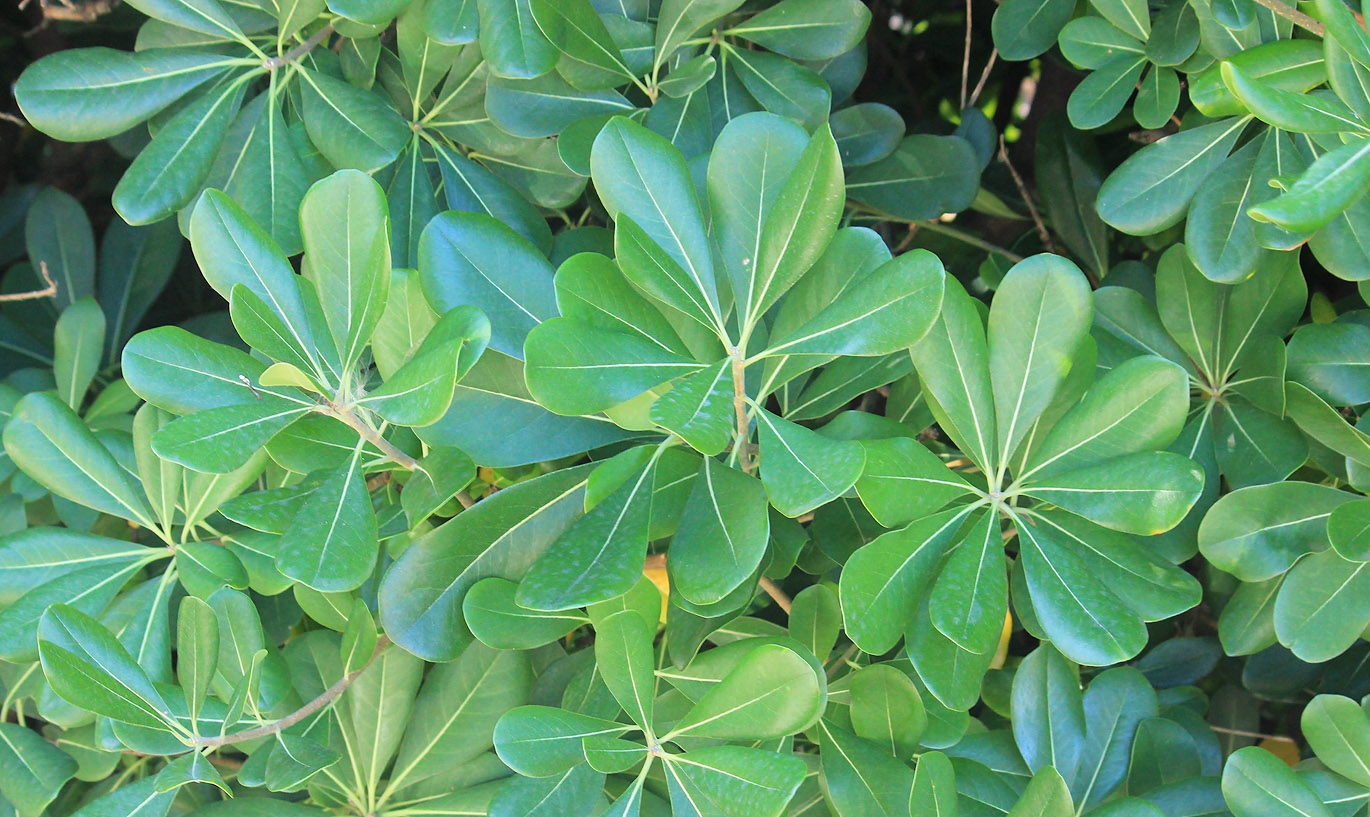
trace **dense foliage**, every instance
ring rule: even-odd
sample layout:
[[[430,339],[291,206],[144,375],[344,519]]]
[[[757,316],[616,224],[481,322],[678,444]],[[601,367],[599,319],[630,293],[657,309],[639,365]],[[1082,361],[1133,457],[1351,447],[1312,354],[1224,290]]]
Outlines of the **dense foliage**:
[[[1370,280],[1370,36],[1360,9],[1336,0],[975,0],[33,0],[3,14],[4,61],[14,92],[0,129],[0,679],[0,817],[320,816],[795,817],[1358,817],[1370,798],[1370,545],[1370,313],[1355,282]]]

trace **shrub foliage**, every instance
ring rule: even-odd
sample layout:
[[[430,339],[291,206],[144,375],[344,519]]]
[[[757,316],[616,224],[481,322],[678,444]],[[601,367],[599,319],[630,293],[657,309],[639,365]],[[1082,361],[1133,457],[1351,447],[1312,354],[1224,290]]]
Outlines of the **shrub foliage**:
[[[657,817],[1081,817],[1356,817],[1370,800],[1370,475],[1370,315],[1354,282],[1370,279],[1370,38],[1359,8],[1327,0],[1006,0],[996,5],[836,0],[128,0],[123,4],[47,1],[14,13],[47,33],[15,73],[11,175],[0,198],[0,425],[0,816]],[[61,180],[62,157],[86,163],[90,178]]]

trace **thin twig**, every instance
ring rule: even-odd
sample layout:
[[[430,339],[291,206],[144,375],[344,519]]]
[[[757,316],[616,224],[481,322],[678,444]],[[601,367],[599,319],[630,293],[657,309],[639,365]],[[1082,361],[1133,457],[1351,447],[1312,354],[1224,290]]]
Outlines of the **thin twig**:
[[[738,462],[744,472],[750,473],[756,465],[750,454],[749,447],[749,426],[746,408],[745,365],[742,350],[737,349],[732,356],[732,370],[734,381],[734,401],[738,454]]]
[[[1277,14],[1282,16],[1308,31],[1319,36],[1324,36],[1325,28],[1321,22],[1291,6],[1284,3],[1279,0],[1256,0],[1256,2]]]
[[[1023,179],[1012,163],[1007,152],[1004,138],[1000,134],[999,143],[999,154],[1001,159],[1007,167],[1025,203],[1043,246],[1051,253],[1056,253],[1057,249],[1049,232],[1035,205],[1032,196]]]
[[[768,594],[787,615],[791,612],[791,599],[770,579],[764,576],[759,579],[759,587]]]
[[[263,61],[263,66],[269,70],[274,70],[289,64],[301,58],[333,33],[333,28],[331,22],[320,29],[303,42],[282,55],[268,58]]]
[[[936,220],[920,221],[919,223],[922,227],[931,231],[941,233],[967,244],[989,252],[999,254],[1015,263],[1024,260],[1024,256],[984,240],[974,235]]]
[[[371,658],[361,667],[344,676],[318,696],[300,708],[280,719],[271,723],[234,733],[210,737],[199,737],[192,740],[190,745],[197,748],[215,748],[226,745],[248,741],[277,734],[317,712],[344,693],[347,689],[382,653],[390,644],[390,639],[381,635]]]
[[[41,299],[47,297],[54,297],[57,293],[57,286],[50,274],[45,261],[40,261],[39,272],[46,285],[43,289],[17,293],[5,294],[0,294],[0,302],[12,302]]]
[[[350,409],[342,409],[330,403],[323,408],[323,413],[336,418],[350,427],[378,449],[389,459],[409,471],[418,470],[419,462],[393,445],[378,432],[363,421]]]
[[[965,37],[961,78],[960,99],[960,110],[964,110],[967,106],[968,98],[969,67],[970,63],[972,38],[972,0],[965,0]]]
[[[0,112],[0,120],[11,122],[22,128],[28,126],[28,122],[20,116],[4,112]]]
[[[969,99],[968,105],[972,106],[976,105],[977,101],[985,86],[990,75],[992,69],[996,62],[998,55],[997,49],[993,49],[991,54]]]
[[[1286,736],[1221,727],[1216,725],[1208,724],[1212,730],[1217,732],[1239,736],[1263,739],[1280,740],[1294,742],[1292,738]]]
[[[477,501],[465,490],[456,492],[455,497],[464,509],[470,509]]]

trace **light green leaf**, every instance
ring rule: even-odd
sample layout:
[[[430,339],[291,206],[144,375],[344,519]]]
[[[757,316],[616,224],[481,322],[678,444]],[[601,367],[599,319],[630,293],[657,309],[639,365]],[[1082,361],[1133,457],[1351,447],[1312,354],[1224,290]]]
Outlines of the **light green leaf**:
[[[771,504],[784,515],[794,518],[808,512],[846,492],[860,476],[864,463],[864,450],[857,442],[833,440],[758,408],[756,412],[760,437],[761,477]]]
[[[770,531],[766,491],[761,481],[706,456],[683,509],[668,561],[672,588],[690,602],[701,605],[719,602],[752,576],[765,554]]]
[[[154,515],[144,494],[110,452],[67,406],[52,393],[36,392],[25,396],[16,404],[3,433],[4,448],[14,463],[30,477],[56,494],[91,508],[121,517],[155,529]]]

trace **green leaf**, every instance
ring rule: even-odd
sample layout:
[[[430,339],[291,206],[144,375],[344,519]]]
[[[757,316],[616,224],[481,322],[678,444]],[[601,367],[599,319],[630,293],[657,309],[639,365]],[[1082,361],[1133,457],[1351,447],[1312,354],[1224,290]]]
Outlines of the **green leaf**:
[[[1238,99],[1262,121],[1279,129],[1296,133],[1340,133],[1348,131],[1365,131],[1366,127],[1349,108],[1335,99],[1288,91],[1260,82],[1229,61],[1220,65],[1223,81]]]
[[[805,181],[818,181],[814,174],[824,170],[824,183],[830,183],[835,172],[840,190],[841,163],[833,164],[819,147],[811,148],[806,157],[806,145],[816,145],[823,132],[811,139],[797,123],[766,111],[746,114],[728,122],[718,136],[710,156],[707,177],[708,204],[713,220],[713,235],[738,303],[738,313],[750,320],[755,312],[749,305],[760,302],[778,270],[776,263],[794,240],[797,249],[809,250],[814,245],[821,249],[831,231],[828,206],[814,214],[822,227],[813,233],[786,231],[777,223],[764,250],[770,257],[764,262],[762,236],[773,213],[778,222],[784,220],[793,228],[803,213],[794,207],[796,196],[804,197],[818,192],[817,184],[799,185]],[[784,195],[793,177],[796,184]],[[785,288],[777,288],[775,295],[783,294]]]
[[[909,801],[910,813],[955,816],[957,812],[955,777],[953,765],[942,752],[930,751],[921,754],[916,765],[914,781]]]
[[[1260,199],[1266,197],[1254,178],[1264,144],[1264,140],[1253,140],[1229,157],[1210,175],[1209,180],[1195,196],[1185,230],[1185,245],[1191,260],[1210,280],[1226,284],[1238,284],[1249,275],[1259,262],[1263,250],[1257,239],[1257,224],[1245,212]]]
[[[927,725],[927,716],[918,690],[908,676],[890,664],[874,664],[858,671],[850,677],[851,719],[856,735],[888,748],[890,755],[901,758],[911,757]]]
[[[65,784],[77,771],[77,762],[65,752],[45,739],[36,732],[19,724],[0,723],[0,791],[20,817],[39,817],[57,796]]]
[[[45,264],[57,287],[54,305],[63,310],[77,300],[94,294],[95,260],[95,246],[90,224],[80,204],[71,196],[54,188],[44,188],[35,196],[25,219],[24,232],[24,245],[29,257],[30,266],[36,270]],[[49,326],[44,322],[41,332],[46,333]],[[37,284],[38,275],[32,277]]]
[[[335,471],[304,501],[289,528],[285,531],[277,558],[277,565],[283,574],[324,593],[347,591],[358,587],[370,577],[376,562],[378,546],[377,521],[363,476],[358,466],[359,445],[348,463]]]
[[[762,482],[772,505],[784,515],[794,518],[825,504],[850,489],[860,476],[866,455],[858,442],[829,439],[811,430],[758,408],[756,412],[759,432]]]
[[[1092,680],[1083,698],[1086,733],[1078,770],[1071,783],[1072,798],[1087,810],[1108,797],[1126,778],[1137,726],[1142,721],[1158,714],[1157,697],[1150,684],[1141,673],[1129,666],[1105,670]]]
[[[1224,496],[1206,514],[1198,535],[1199,550],[1213,565],[1246,581],[1260,581],[1280,575],[1325,539],[1327,520],[1336,508],[1356,498],[1353,494],[1326,486],[1303,482],[1291,481],[1240,489]]]
[[[492,817],[553,817],[563,814],[582,812],[591,804],[598,804],[603,798],[602,794],[604,775],[582,764],[553,777],[541,779],[516,778],[503,786],[490,801],[488,814]]]
[[[303,104],[303,120],[311,141],[334,167],[355,169],[370,173],[393,162],[411,138],[412,132],[398,113],[377,95],[325,74],[304,69],[298,74],[306,81],[302,84]]]
[[[1261,747],[1249,746],[1234,752],[1227,760],[1222,772],[1222,793],[1227,805],[1236,817],[1327,817],[1331,813],[1314,792],[1283,761]]]
[[[826,719],[815,727],[813,738],[822,750],[821,780],[828,803],[841,814],[856,817],[887,817],[910,814],[916,780],[905,763],[888,754],[880,745],[860,737]]]
[[[1107,227],[1099,215],[1095,206],[1103,175],[1102,162],[1092,139],[1070,127],[1062,117],[1047,117],[1042,123],[1035,151],[1035,163],[1038,171],[1038,192],[1048,218],[1063,242],[1086,267],[1098,273],[1108,269],[1109,255]],[[1076,22],[1086,22],[1097,18],[1083,17]]]
[[[233,61],[219,54],[178,49],[158,49],[130,52],[101,47],[61,50],[41,58],[24,71],[15,86],[15,95],[25,119],[47,135],[67,141],[92,141],[119,135],[152,116],[197,86],[229,67]]]
[[[636,611],[625,609],[596,621],[595,628],[596,634],[594,647],[597,671],[614,697],[627,713],[631,720],[650,733],[653,721],[653,704],[655,696],[655,662],[652,644],[656,622],[647,623]]]
[[[1141,356],[1127,360],[1101,377],[1077,404],[1056,421],[1039,446],[1033,449],[1019,477],[1026,480],[1036,475],[1045,476],[1107,461],[1115,457],[1169,447],[1179,435],[1189,408],[1188,382],[1184,372],[1179,366],[1155,356]]]
[[[120,565],[138,561],[152,553],[146,547],[125,541],[98,536],[64,528],[32,526],[6,535],[0,542],[0,607],[8,607],[30,590],[68,573],[103,564]]]
[[[467,213],[448,212],[438,216],[424,230],[419,247],[419,268],[424,291],[434,308],[443,313],[466,304],[476,306],[489,317],[492,329],[491,348],[520,359],[530,330],[557,315],[551,267],[541,253],[525,238],[490,216]]]
[[[1203,471],[1186,457],[1168,452],[1143,452],[1124,456],[1096,465],[1082,467],[1056,476],[1032,481],[1024,486],[1024,492],[1078,514],[1105,527],[1141,535],[1153,535],[1170,529],[1181,521],[1200,495],[1204,482]]]
[[[668,563],[672,588],[690,602],[701,605],[719,602],[753,575],[765,554],[770,532],[766,490],[756,478],[706,457],[681,514],[678,530],[673,540]]]
[[[1070,369],[1074,351],[1088,331],[1093,316],[1089,284],[1077,267],[1061,257],[1041,254],[1014,265],[1005,276],[997,291],[997,307],[990,310],[987,345],[998,435],[998,461],[1005,461],[1056,393]]]
[[[1361,197],[1370,187],[1370,139],[1361,139],[1332,149],[1323,154],[1282,194],[1247,211],[1250,217],[1260,222],[1272,223],[1291,231],[1313,231],[1326,224]]]
[[[561,774],[585,762],[583,739],[596,736],[618,736],[634,727],[627,725],[562,709],[543,706],[522,706],[507,711],[499,720],[494,730],[495,749],[502,761],[517,773],[531,777],[548,777]]]
[[[59,397],[75,410],[79,411],[91,384],[99,368],[104,349],[106,322],[101,307],[91,298],[82,298],[63,310],[55,328],[53,375],[56,380]]]
[[[722,681],[712,687],[673,727],[669,737],[707,737],[731,740],[760,740],[788,735],[809,728],[821,715],[826,699],[826,686],[806,659],[788,647],[777,644],[763,644],[753,648]]]
[[[277,733],[277,743],[273,748],[268,759],[265,777],[267,787],[274,791],[296,791],[304,788],[306,783],[320,772],[337,763],[341,756],[339,752],[302,736]]]
[[[1008,817],[1068,817],[1075,812],[1069,791],[1059,771],[1052,767],[1043,767],[1035,773],[1015,805],[1008,813]]]
[[[1366,386],[1364,368],[1369,362],[1366,356],[1370,351],[1370,329],[1358,324],[1338,322],[1303,326],[1291,338],[1288,345],[1288,379],[1302,384],[1331,405],[1356,405],[1370,401],[1370,390]]]
[[[994,454],[997,435],[988,351],[980,315],[971,298],[960,285],[948,281],[939,314],[930,331],[911,351],[925,395],[929,398],[939,425],[982,470],[991,471],[996,465]]]
[[[600,329],[571,318],[554,318],[539,325],[529,333],[526,349],[528,363],[525,372],[529,390],[541,405],[554,412],[565,415],[591,414],[627,401],[667,381],[703,368],[702,364],[643,340],[640,336]]]
[[[187,697],[187,708],[192,722],[198,721],[200,711],[215,671],[219,650],[218,622],[214,612],[207,603],[193,596],[186,596],[180,603],[177,621],[177,678]]]
[[[1291,381],[1286,384],[1287,408],[1289,415],[1308,436],[1359,464],[1370,466],[1370,437],[1347,423],[1341,415],[1306,387]]]
[[[592,179],[609,214],[619,225],[618,232],[622,234],[625,219],[637,227],[642,237],[662,251],[675,266],[665,272],[680,297],[665,297],[665,286],[641,283],[648,292],[679,308],[688,307],[687,312],[707,325],[721,328],[722,320],[712,260],[700,206],[682,156],[668,141],[626,118],[615,117],[597,135],[591,155]],[[658,37],[669,24],[669,8],[663,10],[658,27]],[[697,0],[685,0],[686,7],[709,5]],[[631,280],[637,280],[633,270],[625,261],[625,269]],[[616,234],[616,248],[622,237]]]
[[[657,18],[655,38],[655,57],[651,67],[655,68],[667,62],[681,44],[709,25],[738,8],[743,0],[664,0]]]
[[[1180,99],[1180,84],[1176,71],[1160,66],[1150,68],[1141,84],[1133,108],[1134,116],[1143,127],[1163,127],[1175,113]]]
[[[1301,713],[1302,732],[1320,761],[1339,774],[1363,786],[1370,786],[1370,724],[1364,712],[1356,702],[1342,695],[1316,695]]]
[[[208,409],[175,420],[153,435],[153,450],[164,459],[181,464],[190,469],[210,473],[228,473],[243,465],[249,457],[287,426],[312,411],[312,407],[298,398],[286,399],[264,393],[253,402]]]
[[[1028,525],[1019,525],[1023,564],[1034,613],[1053,643],[1071,659],[1090,665],[1104,666],[1131,659],[1146,645],[1146,629],[1139,616],[1112,591],[1116,585],[1107,584],[1090,569],[1096,566],[1078,558],[1069,538],[1059,539],[1049,527]]]
[[[112,635],[95,619],[66,605],[55,604],[43,615],[39,632],[39,650],[45,674],[54,691],[65,700],[90,711],[122,722],[154,729],[166,729],[171,721],[167,704],[142,669]]]
[[[1028,767],[1036,773],[1049,767],[1074,777],[1084,745],[1086,723],[1081,690],[1076,670],[1051,644],[1043,644],[1025,658],[1014,675],[1012,687],[1013,733],[1014,739]]]
[[[822,787],[831,808],[845,816],[860,817],[888,817],[909,813],[915,784],[907,765],[886,753],[884,748],[838,726],[830,719],[819,722],[812,736],[822,749]]]
[[[848,560],[839,578],[844,624],[850,638],[867,653],[877,655],[887,652],[895,645],[913,620],[924,591],[947,549],[953,541],[970,511],[965,507],[941,512],[917,521],[903,529],[886,533],[859,549]]]
[[[502,715],[527,701],[533,678],[527,653],[495,650],[472,641],[453,662],[439,664],[430,669],[415,701],[408,728],[404,732],[389,779],[389,789],[400,791],[404,785],[432,778],[458,765],[472,761],[494,746],[496,724]]]
[[[205,409],[245,403],[254,399],[252,391],[238,377],[245,377],[254,384],[265,368],[263,364],[239,349],[200,338],[178,327],[165,326],[139,333],[123,348],[122,369],[130,387],[144,400],[174,414],[186,414]]]
[[[215,0],[131,0],[130,5],[152,18],[218,38],[244,40],[244,34],[232,16]]]
[[[940,509],[953,500],[973,495],[975,491],[960,475],[946,466],[943,460],[926,447],[909,438],[899,437],[890,439],[862,441],[866,456],[864,469],[855,487],[862,502],[876,520],[886,527],[895,527],[925,516]]]
[[[663,449],[657,447],[644,465],[632,471],[619,487],[574,522],[539,556],[522,579],[516,600],[520,605],[546,611],[566,610],[614,598],[630,591],[640,578],[647,547],[656,463]]]
[[[634,110],[634,105],[615,90],[579,90],[554,72],[532,79],[491,78],[486,91],[486,110],[492,122],[503,130],[520,137],[538,138],[558,135],[571,124],[587,117],[626,114]]]
[[[933,585],[927,602],[933,625],[960,648],[978,654],[989,653],[998,642],[1008,605],[1008,587],[999,514],[993,508],[970,523],[965,539],[952,550]]]
[[[1274,614],[1275,631],[1281,642],[1303,661],[1313,663],[1330,660],[1344,652],[1358,640],[1360,632],[1370,625],[1370,606],[1364,601],[1370,589],[1370,562],[1348,561],[1334,550],[1326,549],[1304,556],[1290,569],[1276,599]]]
[[[881,265],[847,289],[827,307],[787,336],[774,340],[763,355],[790,354],[832,354],[870,356],[890,354],[916,344],[928,334],[937,316],[936,306],[941,302],[946,275],[940,261],[926,250],[913,250]]]
[[[273,239],[247,216],[240,206],[219,191],[206,191],[192,213],[189,229],[192,249],[207,282],[226,300],[233,301],[233,289],[240,284],[264,303],[283,323],[288,333],[284,343],[311,362],[316,373],[320,370],[315,351],[321,339],[316,337],[296,276]]]
[[[835,58],[854,48],[861,42],[871,20],[871,10],[856,0],[783,0],[739,25],[729,28],[726,33],[740,37],[795,60],[822,60]]]
[[[458,307],[443,315],[425,337],[411,357],[380,386],[358,402],[392,423],[406,426],[421,427],[436,423],[449,409],[456,384],[470,369],[483,352],[492,332],[488,319],[476,307]]]
[[[1124,535],[1095,524],[1075,515],[1055,510],[1034,511],[1034,519],[1043,524],[1027,526],[1033,537],[1046,537],[1069,550],[1072,563],[1077,564],[1088,576],[1096,578],[1128,607],[1144,620],[1155,621],[1173,617],[1195,606],[1201,598],[1201,587],[1193,577],[1164,558],[1155,550]],[[1136,628],[1122,627],[1119,632]],[[1081,584],[1092,584],[1087,579]]]
[[[518,584],[501,578],[491,577],[477,582],[468,593],[463,603],[463,609],[465,620],[473,635],[481,642],[497,649],[512,650],[532,649],[555,641],[588,621],[578,612],[547,612],[521,607],[514,601]]]
[[[799,757],[741,746],[709,746],[681,755],[669,755],[665,760],[667,783],[675,814],[715,814],[721,817],[779,817],[805,777],[805,765]]]
[[[513,581],[520,579],[534,560],[584,512],[584,490],[589,467],[565,469],[511,486],[482,501],[414,542],[387,572],[379,588],[380,621],[390,638],[410,652],[430,660],[453,660],[470,641],[463,619],[462,604],[468,590],[479,580],[493,575]]]
[[[1142,57],[1131,54],[1125,54],[1111,60],[1099,69],[1090,73],[1073,91],[1068,101],[1068,114],[1071,124],[1082,131],[1101,127],[1109,123],[1122,111],[1137,85],[1147,61]]]
[[[634,78],[635,74],[626,62],[612,34],[601,19],[597,10],[588,0],[576,0],[552,3],[547,0],[532,0],[531,9],[539,28],[548,39],[577,64],[592,67],[609,75],[605,84],[617,84]]]
[[[401,504],[411,527],[437,511],[469,484],[475,476],[475,466],[469,456],[459,449],[448,447],[429,448],[428,453],[419,463],[413,476],[405,485],[405,490],[401,495]]]
[[[842,612],[837,593],[827,584],[810,585],[795,595],[788,619],[790,636],[806,646],[816,656],[828,656],[835,645],[842,628]]]
[[[1074,10],[1073,4],[1062,0],[1048,0],[1042,3],[1031,0],[1008,0],[994,11],[992,23],[992,31],[994,44],[1004,58],[1016,61],[1025,60],[1039,55],[1054,45],[1061,30],[1070,19]]]
[[[539,76],[552,70],[559,56],[558,49],[548,40],[534,20],[530,0],[476,0],[479,13],[479,49],[497,76],[527,79]]]
[[[974,200],[979,187],[980,163],[970,143],[958,136],[941,136],[920,133],[907,136],[888,157],[853,170],[847,177],[847,198],[883,213],[910,221],[938,218],[945,213],[959,212],[969,207]]]
[[[304,196],[300,211],[301,232],[306,255],[306,275],[315,283],[331,335],[345,367],[352,365],[370,340],[387,302],[391,263],[388,217],[384,191],[369,176],[354,170],[342,170],[314,184]]]
[[[1222,163],[1249,121],[1247,117],[1225,119],[1168,136],[1132,155],[1112,172],[1099,190],[1097,209],[1105,222],[1123,232],[1136,235],[1150,235],[1178,223],[1183,217],[1191,200],[1201,187],[1210,173]]]
[[[672,388],[654,402],[649,410],[649,416],[652,422],[678,435],[697,451],[711,457],[720,454],[727,448],[733,434],[735,359],[730,357],[699,371],[674,381]]]
[[[243,84],[232,82],[225,86],[212,88],[188,104],[156,132],[150,144],[140,152],[113,191],[112,204],[121,217],[130,224],[139,225],[157,222],[190,203],[201,188],[243,99]]]
[[[14,463],[30,477],[56,494],[91,508],[121,517],[155,530],[154,515],[142,491],[111,453],[64,403],[51,393],[35,392],[25,396],[16,405],[3,433],[4,448]]]

